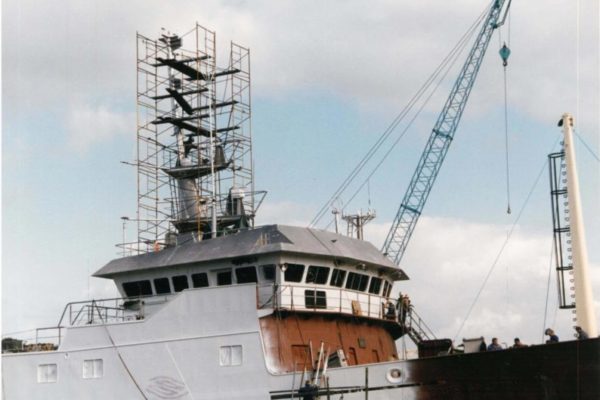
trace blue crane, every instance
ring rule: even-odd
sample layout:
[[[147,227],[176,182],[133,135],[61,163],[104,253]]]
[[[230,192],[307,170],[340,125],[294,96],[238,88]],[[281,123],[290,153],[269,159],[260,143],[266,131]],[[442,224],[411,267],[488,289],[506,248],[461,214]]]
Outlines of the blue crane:
[[[488,14],[483,23],[482,27],[439,116],[426,145],[383,246],[382,250],[395,264],[399,264],[420,215],[452,141],[490,41],[493,31],[504,23],[512,0],[508,0],[503,19],[499,22],[505,0],[494,0]]]

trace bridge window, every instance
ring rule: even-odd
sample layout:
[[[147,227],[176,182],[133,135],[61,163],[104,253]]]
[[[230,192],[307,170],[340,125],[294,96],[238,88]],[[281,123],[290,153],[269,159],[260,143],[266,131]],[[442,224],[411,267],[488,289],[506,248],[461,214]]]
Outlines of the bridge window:
[[[267,265],[263,265],[260,267],[262,271],[262,275],[265,281],[274,281],[275,279],[275,265],[271,264]]]
[[[151,284],[149,280],[139,281],[127,282],[123,283],[122,286],[125,292],[127,297],[132,297],[141,296],[152,295],[152,291]]]
[[[390,283],[386,280],[385,282],[384,280],[384,285],[383,296],[385,297],[389,297],[391,291],[391,287],[392,287]]]
[[[224,270],[226,271],[221,271],[217,272],[217,284],[218,286],[231,285],[232,283],[232,271],[230,270]]]
[[[191,275],[193,287],[196,288],[204,287],[208,287],[209,283],[207,273],[196,273],[198,274],[193,274]]]
[[[154,284],[155,290],[157,294],[167,294],[171,292],[171,291],[168,278],[156,278],[158,279],[154,279]]]
[[[84,360],[83,365],[83,379],[97,379],[103,377],[103,359],[94,359],[92,360]]]
[[[348,277],[346,284],[346,288],[348,289],[360,291],[364,291],[366,290],[369,278],[367,275],[349,272]]]
[[[284,274],[285,280],[285,281],[292,282],[301,282],[302,280],[303,275],[305,266],[300,264],[286,264],[286,269]]]
[[[369,293],[378,295],[380,292],[381,287],[382,283],[382,279],[374,277],[372,277],[371,280],[368,291]]]
[[[53,383],[57,382],[57,364],[40,364],[37,368],[37,383]]]
[[[342,287],[343,285],[346,274],[346,271],[338,269],[333,269],[330,284],[332,286],[338,287]]]
[[[238,284],[249,283],[255,283],[258,281],[257,277],[256,268],[253,266],[238,268],[235,270],[236,278]]]
[[[172,277],[172,281],[173,287],[175,292],[180,292],[184,290],[189,288],[188,280],[187,275],[179,275],[181,276],[176,276]]]
[[[305,290],[305,304],[306,308],[312,308],[325,309],[327,308],[326,299],[326,291]]]
[[[316,266],[309,266],[306,279],[306,283],[326,284],[328,279],[330,269],[328,267]]]

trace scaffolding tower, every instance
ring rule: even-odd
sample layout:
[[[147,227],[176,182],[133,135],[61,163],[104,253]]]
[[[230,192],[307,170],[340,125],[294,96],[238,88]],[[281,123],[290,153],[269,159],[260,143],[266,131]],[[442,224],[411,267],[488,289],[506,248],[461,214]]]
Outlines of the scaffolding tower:
[[[250,69],[250,50],[235,43],[230,43],[228,65],[217,67],[216,33],[197,24],[194,28],[180,36],[164,31],[157,40],[137,34],[137,159],[133,164],[137,169],[137,241],[123,244],[128,254],[137,254],[156,250],[189,240],[204,240],[248,228],[253,227],[256,211],[266,192],[254,191],[251,132]]]

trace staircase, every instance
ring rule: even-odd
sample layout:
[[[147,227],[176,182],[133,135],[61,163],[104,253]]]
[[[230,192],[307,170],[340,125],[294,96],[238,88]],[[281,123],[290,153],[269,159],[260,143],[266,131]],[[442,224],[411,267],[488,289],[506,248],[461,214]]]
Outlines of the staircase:
[[[403,326],[404,331],[408,334],[412,341],[417,345],[422,342],[426,340],[432,340],[436,338],[431,329],[427,325],[424,321],[417,313],[412,305],[407,311],[405,320]],[[402,321],[398,322],[402,325]]]

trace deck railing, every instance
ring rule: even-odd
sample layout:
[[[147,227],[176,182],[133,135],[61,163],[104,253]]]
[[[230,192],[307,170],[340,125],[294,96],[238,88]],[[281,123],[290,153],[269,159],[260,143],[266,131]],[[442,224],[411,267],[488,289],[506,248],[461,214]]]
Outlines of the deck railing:
[[[96,300],[91,300],[68,303],[64,309],[59,322],[58,326],[77,326],[97,324],[115,323],[139,320],[144,318],[146,309],[150,305],[167,302],[167,296],[147,296],[132,298],[115,298]]]
[[[268,285],[257,285],[257,292],[258,308],[276,308],[300,311],[327,312],[334,312],[358,316],[363,316],[374,318],[385,319],[386,306],[388,299],[383,296],[340,288],[333,288],[329,286],[311,285],[283,285],[272,284]]]

